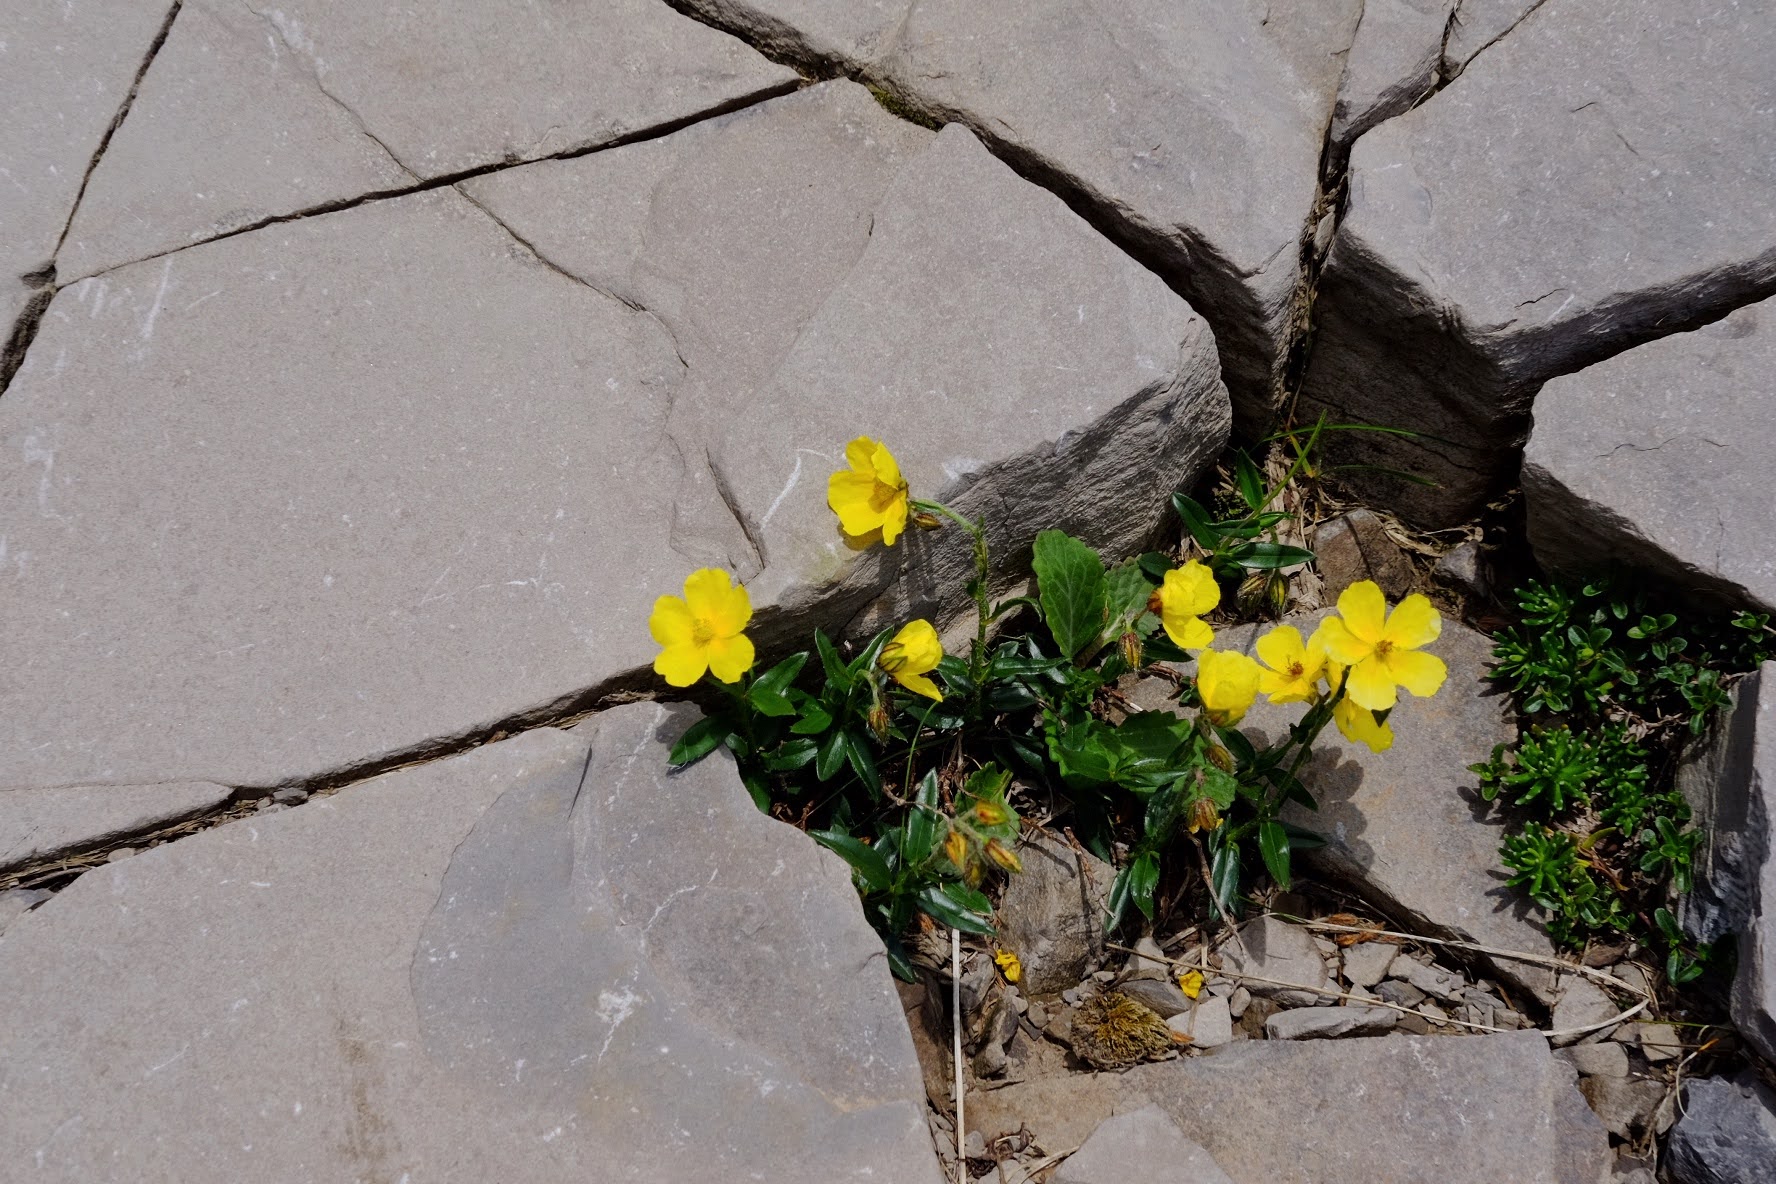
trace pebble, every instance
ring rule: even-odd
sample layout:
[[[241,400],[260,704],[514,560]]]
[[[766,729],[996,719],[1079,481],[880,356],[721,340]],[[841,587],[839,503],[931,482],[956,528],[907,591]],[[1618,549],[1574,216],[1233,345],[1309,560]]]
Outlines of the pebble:
[[[1460,977],[1439,967],[1423,965],[1409,958],[1397,958],[1391,970],[1392,976],[1397,979],[1403,979],[1426,994],[1451,1002],[1461,1002],[1466,985]]]
[[[1081,991],[1077,988],[1068,988],[1061,993],[1061,997],[1064,1003],[1070,1006],[1078,1006],[1082,998]]]
[[[1388,980],[1379,984],[1376,989],[1377,996],[1397,1005],[1410,1008],[1416,1007],[1426,999],[1426,993],[1410,984],[1396,980]]]
[[[1236,988],[1228,1000],[1228,1006],[1231,1018],[1241,1018],[1252,1001],[1251,991],[1242,986]]]
[[[1157,942],[1150,936],[1144,936],[1137,941],[1135,947],[1136,953],[1129,958],[1128,977],[1134,980],[1166,980],[1169,976],[1169,965]]]
[[[137,853],[137,849],[132,847],[120,847],[109,852],[106,857],[107,863],[114,863],[130,857]]]
[[[1648,1062],[1656,1064],[1671,1060],[1683,1053],[1682,1040],[1675,1027],[1669,1024],[1651,1023],[1641,1023],[1637,1026],[1639,1047]]]
[[[967,1159],[986,1159],[987,1151],[984,1137],[979,1130],[968,1132],[964,1140],[964,1153]]]
[[[1025,1017],[1031,1024],[1039,1030],[1046,1027],[1049,1019],[1048,1011],[1043,1003],[1032,1001],[1027,1006]]]
[[[1172,1017],[1167,1023],[1172,1032],[1190,1037],[1191,1046],[1195,1048],[1212,1048],[1227,1044],[1234,1039],[1233,1019],[1227,1001],[1219,997],[1210,996],[1199,1001],[1198,1006],[1191,1012]]]
[[[1551,1027],[1556,1032],[1565,1031],[1570,1034],[1550,1037],[1550,1041],[1557,1047],[1573,1044],[1583,1039],[1588,1043],[1606,1038],[1612,1029],[1606,1027],[1590,1032],[1573,1033],[1569,1030],[1586,1028],[1614,1016],[1619,1010],[1603,990],[1585,977],[1574,976],[1564,982],[1565,990],[1552,1012]]]
[[[1373,988],[1383,981],[1399,953],[1399,947],[1383,942],[1363,942],[1350,947],[1344,951],[1344,977],[1353,987]]]
[[[1397,1013],[1387,1008],[1363,1007],[1326,1008],[1313,1007],[1286,1010],[1273,1015],[1266,1021],[1265,1030],[1268,1037],[1275,1040],[1301,1040],[1376,1035],[1385,1033],[1397,1024]]]
[[[1631,962],[1623,962],[1609,968],[1607,972],[1622,982],[1632,990],[1645,995],[1653,994],[1654,985],[1651,976],[1638,964]]]
[[[1507,1009],[1500,1009],[1494,1011],[1494,1022],[1495,1026],[1506,1029],[1521,1029],[1529,1026],[1529,1022],[1525,1016],[1513,1010]]]
[[[1627,1078],[1629,1070],[1629,1062],[1625,1049],[1619,1044],[1606,1042],[1592,1045],[1581,1045],[1559,1051],[1557,1055],[1571,1063],[1580,1075],[1599,1077]]]
[[[1419,1005],[1418,1010],[1427,1018],[1440,1023],[1446,1023],[1449,1017],[1448,1013],[1434,1003],[1426,1001]]]
[[[306,790],[293,787],[288,787],[274,791],[271,796],[273,802],[288,805],[296,805],[307,801],[310,795]]]

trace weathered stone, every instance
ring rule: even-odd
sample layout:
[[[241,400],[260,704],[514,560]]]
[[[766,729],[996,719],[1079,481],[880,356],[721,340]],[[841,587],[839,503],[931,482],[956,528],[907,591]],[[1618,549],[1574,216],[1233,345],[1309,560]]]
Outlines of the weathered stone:
[[[1730,934],[1737,935],[1738,966],[1731,996],[1731,1015],[1738,1030],[1767,1059],[1776,1061],[1776,845],[1772,841],[1772,819],[1776,817],[1776,691],[1776,663],[1767,663],[1732,689],[1732,706],[1715,721],[1706,739],[1687,752],[1678,773],[1678,784],[1694,813],[1695,825],[1708,838],[1697,854],[1694,890],[1680,901],[1680,916],[1687,931],[1698,941],[1714,941]]]
[[[1552,1058],[1545,1041],[1533,1032],[1465,1038],[1413,1037],[1333,1042],[1251,1041],[1209,1055],[1140,1066],[1120,1075],[1084,1075],[1013,1085],[969,1098],[968,1124],[990,1137],[1028,1123],[1042,1145],[1065,1146],[1077,1144],[1105,1116],[1155,1102],[1239,1184],[1495,1184],[1499,1181],[1547,1181],[1551,1184],[1596,1184],[1611,1162],[1606,1133],[1573,1086],[1572,1071]]]
[[[650,0],[605,0],[598,4],[503,11],[475,4],[438,11],[337,0],[286,0],[264,12],[226,0],[187,0],[91,180],[59,260],[64,282],[280,217],[483,167],[583,151],[790,89],[798,77],[745,45]]]
[[[1776,1093],[1748,1073],[1734,1081],[1716,1078],[1688,1080],[1682,1115],[1674,1127],[1668,1145],[1667,1170],[1676,1184],[1763,1184],[1768,1180],[1771,1163],[1776,1163]]]
[[[1400,951],[1398,946],[1382,941],[1359,942],[1346,948],[1343,953],[1343,975],[1353,987],[1373,988],[1384,979]]]
[[[1685,1054],[1683,1039],[1674,1025],[1666,1023],[1642,1023],[1637,1024],[1638,1034],[1637,1045],[1649,1063],[1658,1064],[1675,1059]]]
[[[1255,995],[1274,999],[1282,1006],[1312,1006],[1326,1001],[1331,982],[1326,966],[1310,934],[1305,929],[1266,914],[1246,924],[1239,930],[1239,941],[1229,941],[1220,951],[1228,969],[1244,976],[1238,981]]]
[[[0,790],[0,871],[56,856],[196,816],[227,801],[232,793],[227,787],[210,783],[194,782],[171,784]]]
[[[1587,1076],[1581,1080],[1579,1088],[1603,1125],[1613,1134],[1625,1139],[1636,1139],[1650,1129],[1655,1113],[1666,1096],[1669,1086],[1657,1080],[1608,1076]]]
[[[1324,583],[1324,596],[1329,601],[1357,581],[1371,580],[1377,583],[1390,600],[1398,600],[1412,590],[1416,583],[1416,572],[1397,544],[1389,537],[1379,516],[1369,510],[1356,510],[1319,524],[1314,534],[1315,568]]]
[[[1402,956],[1396,960],[1390,972],[1395,978],[1402,979],[1430,996],[1449,1002],[1462,1002],[1465,984],[1459,975],[1440,967],[1429,966],[1409,956]]]
[[[755,809],[724,756],[667,775],[661,707],[644,704],[612,710],[571,734],[545,730],[373,781],[298,810],[227,824],[89,874],[10,928],[0,946],[0,1099],[0,1154],[49,1180],[142,1179],[426,1178],[675,1180],[737,1176],[820,1182],[859,1175],[937,1182],[917,1063],[876,937],[865,922],[843,863]]]
[[[1329,135],[1331,143],[1345,148],[1371,128],[1410,109],[1435,90],[1441,68],[1444,38],[1458,0],[1365,0],[1359,25],[1346,62]]]
[[[1403,1007],[1416,1008],[1423,1004],[1427,997],[1426,993],[1409,983],[1396,980],[1386,980],[1376,986],[1376,995],[1380,998]]]
[[[1359,1006],[1297,1008],[1279,1012],[1269,1017],[1265,1023],[1265,1033],[1272,1040],[1309,1040],[1387,1034],[1397,1023],[1398,1013],[1391,1008]]]
[[[1442,72],[1445,77],[1453,78],[1479,53],[1517,28],[1545,0],[1458,0],[1444,47]]]
[[[1240,429],[1251,434],[1269,422],[1277,410],[1286,355],[1302,311],[1301,244],[1320,214],[1319,170],[1324,140],[1361,7],[1354,0],[1287,6],[1208,0],[1109,6],[1059,0],[989,10],[970,0],[885,4],[878,0],[688,0],[689,6],[715,23],[806,61],[839,61],[884,85],[905,106],[932,119],[965,123],[1024,173],[1043,178],[1130,250],[1149,261],[1213,323]]]
[[[1218,996],[1203,996],[1191,1010],[1171,1017],[1167,1024],[1175,1034],[1188,1039],[1192,1047],[1200,1049],[1216,1048],[1231,1042],[1234,1038],[1232,1006],[1229,999]]]
[[[66,3],[10,6],[0,42],[0,106],[7,114],[0,127],[0,273],[0,356],[14,327],[37,291],[21,278],[50,269],[89,168],[173,6],[169,0],[72,0]],[[0,385],[11,367],[0,357]]]
[[[1150,1105],[1103,1121],[1084,1144],[1060,1165],[1051,1178],[1054,1184],[1123,1184],[1131,1180],[1149,1181],[1153,1184],[1234,1184],[1203,1148],[1184,1137],[1175,1124],[1158,1106]]]
[[[1544,569],[1582,573],[1625,564],[1675,588],[1767,610],[1776,607],[1776,562],[1768,543],[1776,523],[1767,512],[1767,460],[1776,445],[1776,415],[1768,406],[1768,376],[1776,367],[1776,297],[1698,329],[1654,341],[1547,384],[1536,398],[1533,429],[1523,459],[1522,480],[1530,541]]]
[[[1009,880],[998,912],[998,942],[1018,953],[1023,969],[1021,983],[1032,995],[1072,988],[1103,952],[1103,925],[1114,869],[1094,856],[1059,841],[1037,835],[1019,849],[1024,871]]]
[[[52,897],[54,893],[44,889],[34,889],[14,888],[0,892],[0,932],[20,916]]]
[[[1327,847],[1302,854],[1309,867],[1357,892],[1409,930],[1549,957],[1556,949],[1540,925],[1529,919],[1527,902],[1504,884],[1496,869],[1502,822],[1484,808],[1467,765],[1489,759],[1494,746],[1516,738],[1508,699],[1486,677],[1492,650],[1489,638],[1457,622],[1446,619],[1440,639],[1426,649],[1447,662],[1449,679],[1433,698],[1404,696],[1390,717],[1394,746],[1379,755],[1345,739],[1331,726],[1323,733],[1302,780],[1319,801],[1318,812],[1289,805],[1285,817],[1328,838]],[[1256,739],[1278,737],[1303,713],[1300,705],[1275,706],[1261,701],[1247,716],[1245,727]],[[1493,973],[1543,997],[1552,985],[1550,974],[1534,965],[1501,958],[1491,961]],[[1222,630],[1216,646],[1251,653],[1255,629]],[[1325,613],[1288,619],[1307,636]]]
[[[1575,1070],[1583,1076],[1626,1078],[1630,1069],[1625,1049],[1618,1043],[1608,1041],[1600,1043],[1578,1045],[1560,1050],[1557,1055],[1572,1064]]]
[[[1172,980],[1132,979],[1120,984],[1117,989],[1151,1009],[1164,1020],[1192,1009],[1195,1005]]]
[[[1549,0],[1427,102],[1365,135],[1352,150],[1348,204],[1314,300],[1318,325],[1300,407],[1310,418],[1319,412],[1423,433],[1415,438],[1343,432],[1328,442],[1328,458],[1405,470],[1440,483],[1432,489],[1372,471],[1354,478],[1380,502],[1422,524],[1445,526],[1463,520],[1514,477],[1532,398],[1540,385],[1651,339],[1693,327],[1776,290],[1776,224],[1768,216],[1768,194],[1776,180],[1776,120],[1744,113],[1776,109],[1776,13],[1757,5],[1720,8],[1699,0]]]
[[[1557,1048],[1583,1040],[1604,1040],[1614,1029],[1598,1027],[1622,1010],[1606,992],[1585,976],[1564,977],[1558,988],[1559,994],[1551,1015],[1551,1032],[1560,1033],[1549,1038]]]
[[[1483,599],[1490,594],[1491,588],[1480,546],[1477,542],[1470,540],[1456,546],[1441,556],[1433,567],[1433,580],[1470,598]]]
[[[0,410],[0,443],[26,461],[0,475],[0,530],[8,544],[3,598],[15,675],[1,689],[0,785],[210,780],[237,786],[289,785],[429,751],[655,679],[647,609],[697,565],[728,566],[750,582],[760,646],[805,645],[811,622],[836,628],[891,587],[874,612],[954,611],[969,548],[956,530],[858,554],[845,549],[823,496],[845,440],[864,432],[889,440],[917,492],[987,516],[1005,582],[1023,565],[1038,527],[1063,526],[1112,552],[1138,550],[1163,519],[1164,491],[1192,478],[1225,440],[1228,413],[1208,328],[1182,301],[1053,198],[1014,176],[959,127],[938,137],[888,116],[856,85],[839,81],[637,145],[479,178],[462,197],[448,187],[236,235],[62,289]],[[556,265],[543,265],[477,202]]]
[[[1144,935],[1135,942],[1135,953],[1130,955],[1125,973],[1132,979],[1150,979],[1165,980],[1171,977],[1170,966],[1162,950],[1152,936]]]

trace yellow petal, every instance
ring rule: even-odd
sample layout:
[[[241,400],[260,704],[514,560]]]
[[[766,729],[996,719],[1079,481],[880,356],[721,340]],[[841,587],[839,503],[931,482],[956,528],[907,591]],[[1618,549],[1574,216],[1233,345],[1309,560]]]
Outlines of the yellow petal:
[[[1237,722],[1251,706],[1257,694],[1260,669],[1256,661],[1243,654],[1210,650],[1206,650],[1198,656],[1197,686],[1204,705],[1217,722],[1224,724]]]
[[[691,643],[694,631],[694,619],[688,606],[679,596],[663,595],[656,599],[648,624],[651,636],[656,643],[666,647],[671,647]]]
[[[882,515],[870,504],[876,485],[873,474],[839,471],[829,476],[828,505],[838,517],[845,533],[854,536],[869,534],[882,526]]]
[[[1338,607],[1344,628],[1357,639],[1373,645],[1382,639],[1385,621],[1386,605],[1385,598],[1378,585],[1372,580],[1362,580],[1352,585],[1339,596]]]
[[[742,633],[728,637],[716,637],[706,646],[709,669],[716,678],[725,683],[735,683],[754,665],[755,651],[752,641]]]
[[[681,688],[691,686],[701,678],[708,665],[707,656],[704,649],[694,644],[668,646],[654,659],[653,668],[669,685]]]
[[[903,626],[885,646],[879,659],[880,664],[894,674],[906,673],[923,674],[935,669],[944,656],[941,641],[933,625],[925,619],[916,619]]]
[[[1349,671],[1346,684],[1347,697],[1361,707],[1374,711],[1391,709],[1397,702],[1395,683],[1386,665],[1377,658],[1371,657],[1354,664]]]
[[[901,671],[890,675],[897,683],[909,690],[938,702],[943,700],[943,693],[931,679],[923,674]]]
[[[1360,707],[1347,698],[1334,709],[1334,720],[1342,734],[1354,742],[1365,744],[1372,752],[1379,753],[1387,750],[1393,743],[1391,724],[1377,721],[1373,713]]]
[[[1219,587],[1211,571],[1200,562],[1192,561],[1165,573],[1159,593],[1165,611],[1182,616],[1200,616],[1213,610],[1220,602]]]
[[[898,487],[903,484],[900,469],[895,458],[886,445],[879,442],[874,442],[871,454],[871,470],[878,481],[891,487]]]
[[[1316,632],[1321,645],[1330,659],[1343,665],[1350,666],[1367,658],[1374,652],[1374,645],[1353,635],[1339,617],[1327,617]]]
[[[704,568],[692,573],[685,582],[685,600],[693,617],[713,636],[732,636],[743,630],[751,615],[750,601],[745,589],[734,585],[727,571],[717,568]]]
[[[873,480],[875,470],[874,465],[875,451],[879,444],[874,439],[866,436],[859,436],[848,442],[845,448],[846,460],[855,473],[869,477]]]
[[[1165,631],[1175,645],[1183,649],[1205,649],[1214,643],[1214,630],[1196,616],[1174,616],[1170,614],[1162,614],[1162,622]]]
[[[908,500],[904,492],[891,501],[887,508],[880,515],[881,521],[880,526],[884,545],[892,546],[905,528],[909,514]]]
[[[1416,649],[1436,640],[1440,636],[1442,623],[1440,615],[1425,596],[1415,593],[1407,597],[1390,613],[1382,637],[1397,649]]]
[[[1395,649],[1387,655],[1385,662],[1391,679],[1417,697],[1430,697],[1440,689],[1447,677],[1447,668],[1444,662],[1434,655],[1412,650]]]
[[[1306,666],[1306,649],[1298,629],[1292,626],[1283,625],[1275,628],[1257,639],[1255,647],[1260,658],[1274,671],[1287,672],[1295,665]]]
[[[1192,970],[1178,975],[1178,984],[1181,991],[1190,999],[1197,999],[1204,984],[1204,976],[1198,971]]]

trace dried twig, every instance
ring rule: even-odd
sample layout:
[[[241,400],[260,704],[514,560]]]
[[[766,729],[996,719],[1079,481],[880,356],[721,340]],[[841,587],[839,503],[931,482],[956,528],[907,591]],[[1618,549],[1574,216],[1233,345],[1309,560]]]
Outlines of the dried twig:
[[[961,969],[960,932],[952,927],[952,987],[953,1047],[955,1087],[958,1184],[968,1184],[967,1162],[965,1156],[964,1081],[962,1060]]]

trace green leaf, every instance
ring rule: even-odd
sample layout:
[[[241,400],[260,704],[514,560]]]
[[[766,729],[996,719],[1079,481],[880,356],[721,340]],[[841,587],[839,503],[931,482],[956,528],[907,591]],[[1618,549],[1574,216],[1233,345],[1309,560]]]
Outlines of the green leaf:
[[[1135,561],[1151,581],[1156,584],[1163,583],[1165,574],[1176,565],[1171,557],[1159,552],[1145,552]]]
[[[1268,820],[1260,823],[1257,834],[1260,852],[1267,870],[1278,887],[1287,890],[1291,884],[1290,841],[1288,834],[1277,821]]]
[[[1096,638],[1104,623],[1106,602],[1106,578],[1102,560],[1092,548],[1059,530],[1045,530],[1038,534],[1034,546],[1034,568],[1038,578],[1039,597],[1045,620],[1063,655],[1071,659]]]
[[[1234,563],[1251,570],[1273,570],[1296,566],[1310,562],[1314,559],[1314,552],[1303,548],[1270,542],[1261,541],[1244,543],[1230,550],[1227,555]]]
[[[825,732],[832,724],[833,718],[823,705],[815,702],[807,704],[803,709],[801,716],[790,728],[791,733],[801,735],[818,735]]]
[[[1180,492],[1172,495],[1172,505],[1192,538],[1207,551],[1214,552],[1222,542],[1221,535],[1210,516],[1201,505],[1187,495]]]
[[[846,758],[857,776],[873,791],[879,791],[881,787],[880,777],[868,739],[862,734],[853,729],[847,729],[838,734],[844,737]]]
[[[815,765],[816,775],[820,781],[828,781],[843,765],[847,757],[848,746],[846,740],[846,732],[842,729],[835,729],[824,737],[819,743]]]
[[[1159,863],[1157,855],[1152,852],[1144,852],[1129,867],[1129,894],[1134,903],[1150,921],[1154,915],[1154,898],[1159,879]]]
[[[698,761],[724,742],[733,731],[732,723],[725,715],[712,715],[699,720],[691,726],[669,751],[669,763],[674,766],[684,766]]]
[[[907,815],[905,840],[903,844],[903,854],[907,864],[916,867],[928,860],[937,844],[940,827],[939,804],[939,786],[937,772],[933,767],[921,780],[914,795],[913,804]]]
[[[1223,907],[1230,907],[1237,896],[1241,874],[1241,863],[1237,844],[1230,843],[1217,847],[1211,859],[1211,880],[1215,896]]]
[[[789,741],[775,751],[763,756],[762,762],[766,769],[777,772],[786,772],[801,768],[814,761],[819,746],[815,740],[805,737]]]
[[[747,693],[747,699],[762,713],[768,716],[781,717],[795,714],[795,708],[785,694],[808,660],[808,654],[802,651],[783,660],[753,682]]]
[[[1263,481],[1250,457],[1242,450],[1235,452],[1235,480],[1242,498],[1254,513],[1262,509],[1265,501],[1265,491]]]
[[[1234,776],[1213,765],[1205,765],[1201,770],[1202,776],[1199,788],[1204,796],[1214,803],[1218,811],[1225,812],[1232,806],[1239,787],[1239,782]]]
[[[851,836],[838,831],[809,831],[810,837],[837,854],[851,866],[865,885],[872,891],[887,891],[891,885],[891,872],[884,858],[870,846]]]
[[[1133,624],[1145,610],[1154,588],[1137,562],[1130,560],[1120,564],[1109,572],[1106,583],[1106,597],[1108,620],[1105,633],[1112,636],[1121,634]]]
[[[768,787],[762,778],[755,774],[741,773],[742,781],[757,809],[769,815],[771,803]]]
[[[1130,900],[1133,874],[1133,868],[1131,864],[1120,869],[1113,881],[1106,903],[1107,910],[1104,928],[1106,934],[1113,932],[1119,924]]]
[[[1192,655],[1175,645],[1164,633],[1157,633],[1142,640],[1142,658],[1144,665],[1162,662],[1183,663],[1193,660]]]
[[[994,930],[990,922],[991,907],[986,898],[958,883],[949,883],[944,885],[927,887],[918,897],[919,906],[937,921],[959,931],[981,935],[992,935]],[[972,897],[978,897],[979,909],[973,909],[955,899],[959,893],[967,893]]]
[[[853,684],[853,677],[835,648],[822,630],[816,629],[815,634],[815,644],[829,685],[841,691],[848,691]]]

